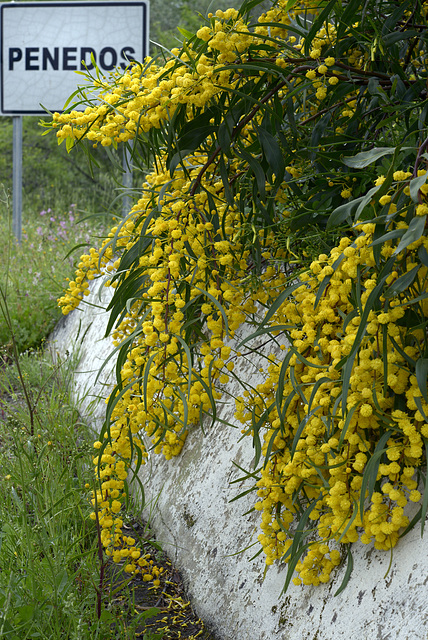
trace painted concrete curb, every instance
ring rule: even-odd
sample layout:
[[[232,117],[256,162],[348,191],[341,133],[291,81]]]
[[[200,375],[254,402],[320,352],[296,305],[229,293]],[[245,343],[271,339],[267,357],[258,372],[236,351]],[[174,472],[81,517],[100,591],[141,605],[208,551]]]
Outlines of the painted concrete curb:
[[[241,440],[241,426],[235,422],[233,396],[239,394],[237,381],[225,386],[216,422],[191,429],[182,454],[169,462],[153,454],[140,474],[146,493],[145,517],[149,518],[158,539],[182,573],[197,612],[223,640],[428,640],[428,532],[422,540],[419,525],[402,540],[394,550],[393,556],[358,543],[353,546],[354,571],[346,589],[337,597],[333,596],[341,584],[346,568],[341,566],[330,584],[311,588],[291,585],[285,597],[280,595],[286,571],[270,566],[263,581],[264,563],[262,556],[249,560],[258,550],[258,544],[238,553],[258,540],[258,514],[244,514],[252,507],[252,496],[248,495],[235,502],[229,501],[250,486],[236,480],[242,475],[235,463],[244,468],[250,468],[253,452],[249,439]],[[111,340],[104,337],[108,314],[98,307],[85,305],[60,322],[49,341],[53,350],[64,357],[66,352],[80,351],[80,360],[74,377],[76,398],[80,398],[82,415],[89,417],[96,431],[102,424],[105,398],[112,380],[113,358],[96,381],[99,368],[112,351]],[[259,383],[258,363],[253,358],[242,362],[235,372],[241,380],[250,380],[253,386]],[[109,297],[96,291],[87,300],[96,305],[106,305]]]

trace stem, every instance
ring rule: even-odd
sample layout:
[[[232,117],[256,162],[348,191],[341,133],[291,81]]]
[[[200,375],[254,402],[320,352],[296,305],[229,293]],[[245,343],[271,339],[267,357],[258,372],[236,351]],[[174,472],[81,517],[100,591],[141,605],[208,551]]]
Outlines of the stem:
[[[356,100],[357,98],[356,96],[352,96],[331,106],[319,111],[315,114],[303,121],[298,124],[298,126],[300,126],[304,125],[320,116],[321,116],[331,110],[335,109],[335,108],[352,101]]]
[[[262,100],[253,108],[251,112],[236,125],[231,136],[231,141],[235,138],[243,127],[245,127],[255,116],[263,105],[287,83],[300,68],[298,68],[285,80],[280,82],[264,96]],[[209,167],[222,150],[219,144],[210,156],[196,178],[194,183],[189,193],[190,198],[195,194],[203,176]]]
[[[417,170],[421,160],[422,155],[428,145],[428,136],[420,146],[417,154],[413,172],[413,177],[417,177]]]
[[[101,537],[101,530],[98,513],[97,491],[95,485],[94,494],[94,499],[95,503],[94,508],[97,533],[98,556],[100,563],[100,569],[99,584],[97,589],[96,587],[97,601],[97,618],[100,619],[102,610],[102,595],[104,583],[105,563],[104,564],[103,551]]]
[[[7,303],[6,297],[1,286],[0,287],[0,309],[10,332],[14,358],[17,369],[20,382],[23,391],[26,404],[29,412],[30,422],[30,435],[34,436],[34,408],[25,382],[20,364],[20,356],[18,352],[16,341]]]

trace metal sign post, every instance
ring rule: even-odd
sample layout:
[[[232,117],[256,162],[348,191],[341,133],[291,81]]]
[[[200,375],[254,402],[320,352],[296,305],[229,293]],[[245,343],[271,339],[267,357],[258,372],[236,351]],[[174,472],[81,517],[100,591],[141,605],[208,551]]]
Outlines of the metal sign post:
[[[123,175],[122,184],[124,189],[124,193],[122,201],[122,213],[124,218],[130,211],[132,202],[130,191],[133,186],[133,172],[131,163],[132,157],[132,153],[128,146],[125,145],[123,155]]]
[[[13,215],[12,222],[13,232],[18,242],[21,243],[22,235],[22,116],[15,116],[12,118],[13,122]]]

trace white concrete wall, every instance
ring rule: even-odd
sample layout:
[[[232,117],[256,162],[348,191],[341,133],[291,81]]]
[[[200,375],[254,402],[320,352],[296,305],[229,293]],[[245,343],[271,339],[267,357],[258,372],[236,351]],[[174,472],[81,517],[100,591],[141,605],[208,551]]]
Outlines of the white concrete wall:
[[[212,426],[205,424],[205,437],[200,426],[191,429],[181,456],[168,462],[159,456],[152,455],[140,475],[145,487],[146,501],[145,515],[149,518],[158,539],[182,573],[197,612],[216,632],[221,640],[428,640],[428,531],[422,540],[419,525],[402,540],[394,550],[389,572],[390,555],[358,543],[353,546],[354,570],[347,588],[337,597],[332,596],[341,584],[346,567],[340,567],[331,583],[317,587],[297,587],[292,584],[285,597],[280,595],[285,577],[285,570],[271,566],[263,581],[264,563],[262,555],[250,562],[258,548],[257,544],[243,553],[238,553],[255,541],[259,532],[256,514],[241,516],[253,505],[251,495],[230,504],[231,499],[246,488],[245,483],[231,484],[240,474],[232,462],[249,469],[253,455],[250,438],[240,441],[240,425],[234,426],[234,402],[224,397],[217,416],[233,426],[225,425],[219,420]],[[111,341],[103,338],[108,315],[94,307],[85,306],[82,310],[77,310],[60,323],[52,338],[54,349],[63,354],[80,348],[81,358],[75,377],[76,395],[84,400],[82,404],[97,428],[102,424],[108,370],[95,385],[95,380],[99,367],[112,350]],[[257,384],[257,362],[244,362],[234,371],[244,380]],[[238,394],[236,382],[227,387],[232,396]],[[91,301],[101,304],[96,295]]]

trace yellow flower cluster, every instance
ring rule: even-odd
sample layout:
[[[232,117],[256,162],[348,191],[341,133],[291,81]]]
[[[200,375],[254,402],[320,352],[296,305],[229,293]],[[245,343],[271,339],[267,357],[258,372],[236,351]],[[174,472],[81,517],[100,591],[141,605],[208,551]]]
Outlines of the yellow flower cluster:
[[[373,542],[376,548],[387,550],[398,544],[399,532],[410,523],[404,509],[408,503],[420,501],[416,471],[424,464],[423,439],[428,437],[428,404],[423,397],[415,372],[415,365],[423,339],[428,315],[428,303],[425,297],[428,268],[421,264],[412,285],[391,297],[387,290],[416,267],[419,248],[428,249],[428,238],[424,236],[409,245],[399,264],[400,272],[388,267],[399,240],[384,241],[378,256],[373,245],[375,224],[362,223],[355,226],[356,238],[344,237],[328,256],[324,254],[314,261],[291,299],[283,303],[271,321],[273,326],[291,324],[291,349],[284,363],[271,354],[266,380],[252,393],[247,391],[236,401],[236,416],[246,426],[245,433],[253,437],[256,427],[263,435],[262,453],[269,462],[261,469],[255,508],[262,512],[260,540],[269,566],[276,560],[288,561],[294,533],[290,526],[298,515],[308,509],[308,522],[314,521],[314,528],[305,554],[296,565],[295,584],[317,584],[328,581],[332,569],[341,559],[336,543]],[[416,205],[408,198],[401,218],[390,228],[407,229],[409,225],[402,218]],[[397,182],[391,191],[393,199],[409,190]],[[397,171],[393,177],[398,181],[408,179],[412,174]],[[405,318],[417,312],[419,320],[408,327]],[[321,283],[328,283],[319,301],[317,296]],[[426,183],[420,191],[426,195],[428,187]]]
[[[247,62],[249,47],[256,48],[268,38],[270,45],[278,50],[276,75],[280,76],[286,64],[295,61],[295,67],[299,67],[304,40],[296,44],[296,38],[287,32],[287,27],[297,14],[306,10],[306,4],[315,12],[311,2],[302,2],[291,11],[286,10],[287,2],[282,1],[259,18],[259,25],[251,32],[236,10],[218,11],[211,17],[210,26],[203,26],[196,34],[199,41],[207,42],[205,51],[201,53],[190,41],[184,50],[173,49],[171,58],[161,67],[148,57],[144,64],[131,65],[123,74],[115,73],[109,81],[93,77],[92,86],[87,88],[85,95],[91,90],[96,96],[96,106],[88,106],[83,112],[74,110],[60,114],[54,113],[52,126],[58,128],[57,134],[59,141],[87,139],[98,145],[109,146],[134,139],[138,135],[162,126],[162,122],[170,122],[178,110],[185,108],[189,117],[193,116],[193,110],[207,105],[215,96],[238,88],[241,78],[240,67]],[[316,113],[320,103],[326,98],[328,87],[338,82],[338,70],[331,70],[336,61],[330,54],[323,58],[322,49],[331,48],[335,41],[336,28],[329,24],[317,33],[310,52],[310,58],[314,63],[306,75],[307,79],[314,79],[311,112]],[[286,58],[282,45],[283,40],[288,45]],[[236,69],[228,68],[227,64],[236,65]],[[302,107],[302,115],[306,115],[306,107]],[[345,110],[351,114],[349,104]]]
[[[111,426],[103,441],[95,444],[102,449],[94,461],[100,484],[93,501],[102,531],[102,541],[113,561],[127,560],[126,571],[134,572],[145,571],[146,557],[122,534],[120,513],[124,500],[124,484],[128,470],[133,463],[144,464],[148,446],[168,459],[180,453],[190,425],[198,423],[204,413],[213,413],[215,402],[220,396],[219,385],[226,383],[234,367],[233,354],[227,340],[255,309],[255,300],[268,301],[272,292],[284,284],[285,276],[275,267],[269,266],[254,289],[248,277],[248,251],[240,227],[241,213],[226,201],[224,185],[209,166],[206,154],[199,152],[186,158],[185,166],[175,171],[173,181],[166,167],[166,155],[157,157],[155,171],[147,176],[142,195],[128,216],[113,228],[101,248],[81,257],[75,277],[59,302],[65,315],[77,307],[89,291],[89,281],[112,273],[111,285],[118,296],[127,279],[118,286],[117,273],[121,273],[121,254],[138,246],[142,236],[152,239],[140,253],[131,275],[137,270],[141,277],[133,298],[114,329],[113,336],[116,345],[129,344],[126,359],[120,370],[120,393],[111,399]],[[208,102],[216,92],[232,86],[230,71],[216,71],[245,51],[254,38],[233,9],[212,17],[211,26],[198,31],[198,38],[209,43],[206,54],[192,60],[187,53],[172,52],[175,57],[160,68],[148,61],[144,69],[138,64],[109,84],[99,86],[99,106],[54,116],[58,139],[85,138],[104,145],[129,140],[139,133],[158,126],[184,104],[189,111]],[[271,258],[272,233],[262,234],[264,261]],[[203,189],[196,193],[191,192],[192,184],[200,179]],[[216,202],[215,217],[212,211],[212,200]],[[251,144],[251,132],[248,128],[246,135]],[[284,198],[281,188],[276,198]],[[182,346],[191,343],[191,351]],[[285,257],[278,250],[275,257]]]
[[[87,107],[83,113],[74,110],[69,113],[54,114],[54,126],[60,125],[57,135],[60,140],[68,138],[77,139],[84,137],[93,142],[107,146],[132,139],[138,134],[161,126],[162,121],[169,121],[180,106],[185,105],[191,115],[193,108],[205,106],[218,92],[234,87],[238,77],[225,68],[225,64],[235,61],[254,41],[255,35],[251,33],[234,8],[224,12],[218,11],[211,21],[211,26],[202,27],[197,33],[198,38],[209,43],[204,54],[196,54],[190,42],[185,51],[172,50],[172,57],[161,67],[149,59],[143,65],[137,64],[108,83],[97,79],[93,83],[93,89],[97,94],[97,107]]]
[[[419,219],[427,214],[427,185],[422,185],[417,206],[409,201],[411,172],[398,171],[393,174],[394,186],[371,204],[386,208],[393,217],[400,206],[404,213],[390,228],[399,233],[375,249],[373,224],[359,224],[330,254],[317,257],[294,294],[271,318],[271,326],[289,325],[292,346],[283,363],[272,353],[265,382],[237,399],[236,415],[254,439],[263,434],[262,454],[267,458],[258,482],[256,509],[263,512],[260,539],[268,564],[290,558],[295,518],[303,513],[316,531],[295,569],[305,585],[326,582],[341,558],[336,543],[373,542],[378,549],[390,549],[396,544],[400,530],[408,524],[405,505],[420,498],[416,476],[422,460],[422,440],[428,436],[427,406],[419,387],[414,366],[423,329],[414,324],[408,332],[404,322],[411,300],[426,277],[426,267],[419,269],[411,294],[387,294],[401,277],[414,272],[417,250],[428,245],[424,237],[408,246],[406,256],[388,271],[387,265],[410,221],[409,210]],[[112,336],[119,350],[118,385],[108,401],[109,429],[95,446],[100,452],[94,460],[99,486],[92,498],[107,554],[117,562],[125,561],[129,573],[141,572],[157,586],[161,575],[133,540],[123,534],[121,517],[127,474],[132,465],[143,465],[150,450],[169,459],[181,452],[189,429],[207,414],[215,417],[215,406],[240,354],[232,349],[229,341],[242,323],[253,319],[258,304],[269,306],[285,286],[284,262],[290,257],[274,235],[288,215],[291,186],[307,174],[307,157],[290,151],[285,168],[288,182],[277,185],[271,171],[257,196],[260,208],[275,202],[274,226],[259,230],[245,219],[242,202],[227,193],[237,177],[258,182],[249,161],[264,118],[260,100],[249,115],[229,122],[232,132],[227,154],[227,177],[219,173],[221,145],[211,134],[172,171],[169,167],[171,149],[157,152],[154,170],[146,176],[141,197],[126,218],[117,223],[102,246],[81,257],[76,276],[59,302],[65,314],[73,309],[88,295],[90,281],[98,277],[110,278],[105,285],[114,288],[113,307],[119,308]],[[144,145],[146,132],[166,129],[174,116],[190,121],[206,107],[240,92],[243,79],[255,56],[263,58],[267,41],[270,45],[263,101],[270,110],[269,97],[283,99],[292,83],[304,86],[304,101],[293,91],[296,121],[303,125],[322,112],[320,106],[340,79],[342,62],[335,59],[336,27],[327,22],[312,41],[309,55],[303,58],[304,41],[288,34],[291,15],[282,0],[251,31],[234,8],[216,14],[180,52],[177,48],[163,67],[148,59],[107,80],[94,79],[92,88],[97,97],[85,110],[53,115],[59,141],[73,142],[84,138],[107,147],[139,137]],[[364,71],[367,60],[360,50],[344,51],[347,64]],[[354,95],[338,105],[339,123],[354,115]],[[338,175],[338,179],[327,177],[329,186],[340,185],[342,199],[351,198],[353,185]],[[260,248],[261,275],[251,276],[253,244]],[[268,165],[272,155],[268,136],[261,161]],[[428,312],[426,300],[414,308],[425,319]],[[375,183],[380,187],[385,179],[382,175]],[[263,73],[251,81],[260,83]]]
[[[190,197],[186,195],[207,158],[199,153],[186,159],[188,175],[177,169],[173,182],[159,159],[157,171],[148,175],[143,197],[136,203],[128,217],[112,230],[100,250],[81,257],[75,279],[59,302],[65,314],[76,307],[88,290],[88,281],[99,275],[121,272],[120,252],[138,246],[144,226],[146,236],[151,239],[148,247],[139,254],[137,268],[142,277],[132,302],[113,331],[114,345],[122,345],[131,339],[126,359],[120,371],[121,393],[115,398],[111,416],[112,425],[102,442],[95,443],[102,452],[94,459],[96,473],[102,484],[93,500],[97,505],[99,522],[102,528],[102,542],[114,561],[128,560],[125,570],[136,573],[146,566],[146,558],[121,534],[122,520],[118,515],[124,499],[124,482],[132,462],[144,464],[147,452],[143,434],[148,438],[155,453],[161,453],[168,459],[180,453],[190,425],[199,423],[203,414],[213,413],[215,401],[221,397],[220,386],[227,382],[234,367],[234,353],[227,343],[241,324],[256,311],[255,301],[268,301],[284,283],[285,275],[274,266],[267,267],[255,289],[248,286],[248,252],[238,232],[240,217],[239,211],[225,202],[223,183],[213,182],[209,170],[204,175],[204,190]],[[216,197],[218,222],[214,228],[208,194]],[[273,234],[264,237],[264,259],[270,260]],[[121,292],[113,278],[105,284]],[[183,348],[183,343],[195,345],[191,353]],[[152,215],[153,207],[157,207],[157,217]]]

